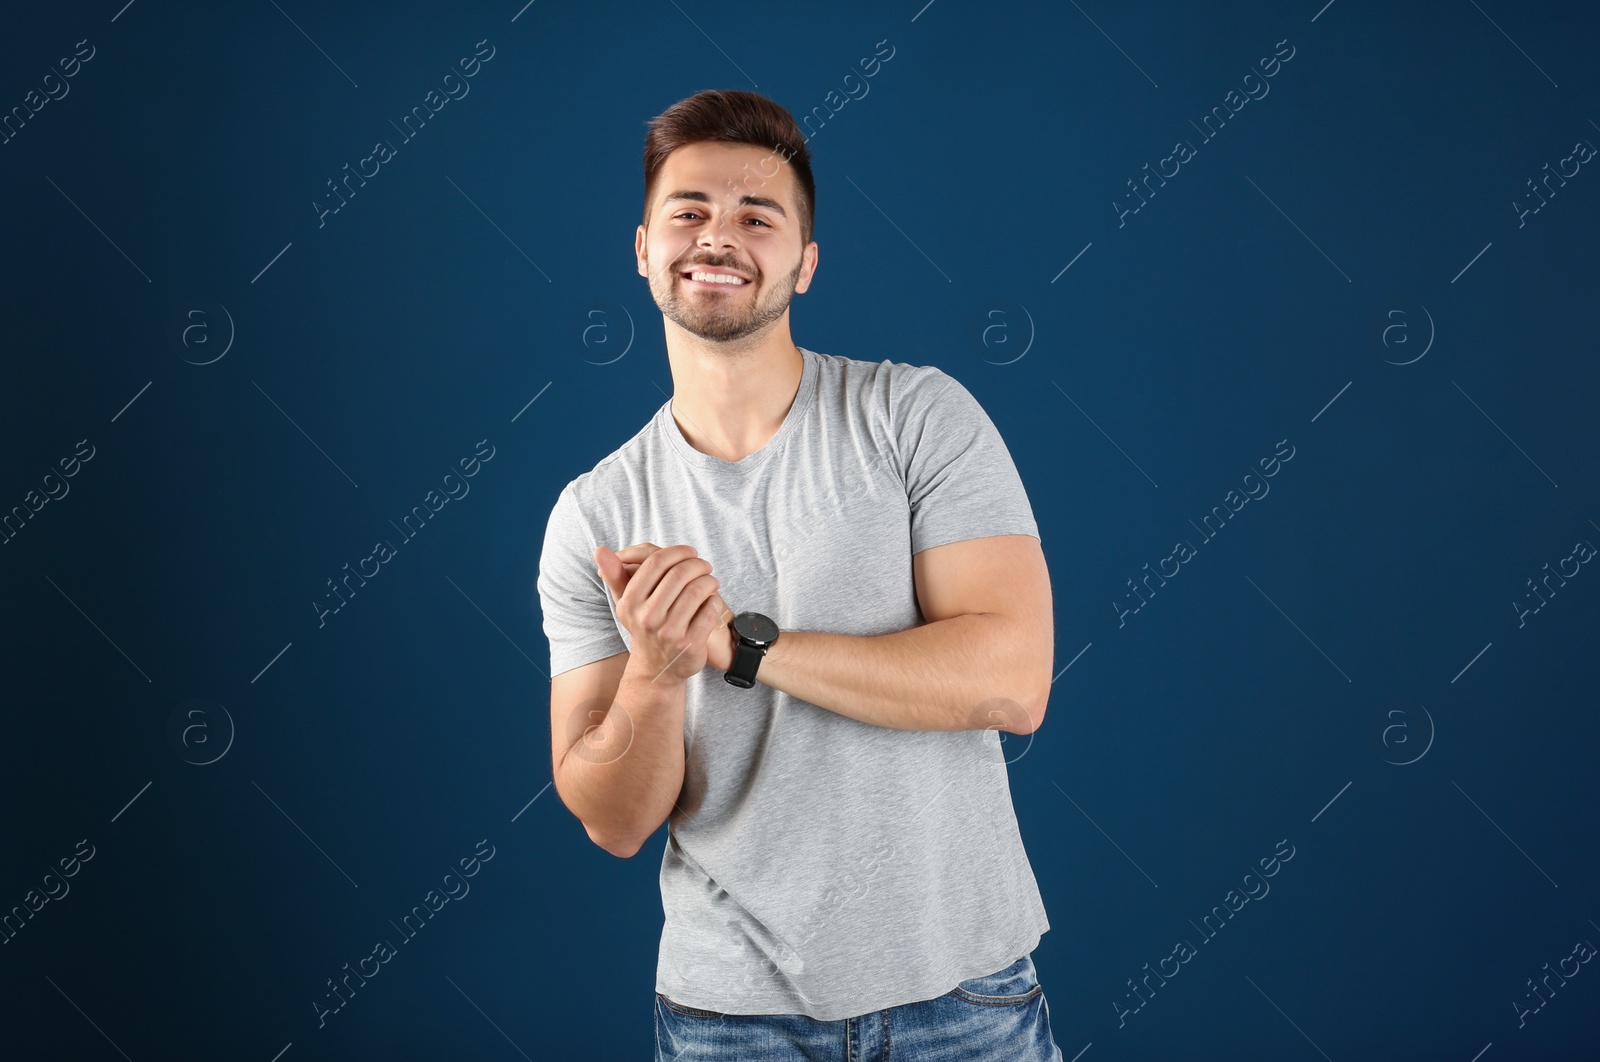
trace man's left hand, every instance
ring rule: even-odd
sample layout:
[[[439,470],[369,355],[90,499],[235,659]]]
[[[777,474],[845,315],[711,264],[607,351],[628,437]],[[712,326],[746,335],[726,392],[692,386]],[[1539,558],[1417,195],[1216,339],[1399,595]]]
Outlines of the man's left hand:
[[[709,631],[707,646],[707,666],[725,673],[733,664],[734,637],[730,624],[737,613],[728,606],[719,593],[715,598],[722,608],[722,614],[718,624]],[[650,554],[659,548],[649,543],[639,543],[614,552],[623,563],[625,577],[630,577]]]

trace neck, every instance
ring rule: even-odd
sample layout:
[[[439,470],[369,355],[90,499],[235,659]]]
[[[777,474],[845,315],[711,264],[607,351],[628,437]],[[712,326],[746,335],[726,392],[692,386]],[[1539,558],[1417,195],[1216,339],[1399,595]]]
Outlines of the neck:
[[[785,329],[777,330],[754,345],[741,348],[706,342],[673,326],[669,327],[668,356],[674,384],[671,411],[683,436],[695,449],[732,463],[764,447],[779,430],[797,395],[805,360]]]

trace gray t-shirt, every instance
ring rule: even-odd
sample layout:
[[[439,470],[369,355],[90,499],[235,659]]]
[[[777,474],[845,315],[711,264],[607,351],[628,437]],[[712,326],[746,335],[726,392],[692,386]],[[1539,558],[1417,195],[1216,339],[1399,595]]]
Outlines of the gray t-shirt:
[[[1033,949],[1050,925],[1018,831],[1000,736],[995,730],[915,731],[865,724],[768,687],[735,688],[709,665],[686,683],[686,785],[672,815],[659,875],[664,914],[655,989],[683,1005],[728,1014],[796,1013],[831,1021],[944,995],[961,981],[997,971]],[[696,450],[684,438],[666,402],[639,433],[563,489],[548,521],[537,580],[553,675],[632,648],[592,558],[595,545],[690,544],[709,562],[731,609],[764,613],[785,630],[872,636],[922,625],[911,556],[930,547],[986,536],[1039,533],[1021,479],[994,424],[962,384],[936,367],[850,359],[801,349],[805,369],[781,430],[761,449],[734,463]]]

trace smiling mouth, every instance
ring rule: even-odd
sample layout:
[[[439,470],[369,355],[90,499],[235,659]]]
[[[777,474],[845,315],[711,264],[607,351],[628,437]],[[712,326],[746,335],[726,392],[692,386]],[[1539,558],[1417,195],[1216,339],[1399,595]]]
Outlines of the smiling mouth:
[[[679,273],[680,279],[699,288],[721,288],[736,289],[750,286],[750,281],[728,275],[695,270]]]

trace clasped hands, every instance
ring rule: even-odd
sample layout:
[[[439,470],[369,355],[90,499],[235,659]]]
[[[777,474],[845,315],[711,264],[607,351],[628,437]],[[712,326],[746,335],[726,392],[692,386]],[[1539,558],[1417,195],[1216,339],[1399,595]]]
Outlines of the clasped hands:
[[[654,680],[665,675],[685,681],[708,665],[724,672],[732,666],[734,637],[729,625],[735,614],[719,595],[719,582],[711,573],[711,565],[690,546],[682,544],[662,547],[646,542],[615,551],[602,545],[593,552],[599,574],[611,592],[619,619],[632,635],[632,653]]]

